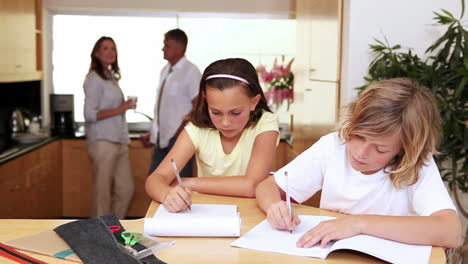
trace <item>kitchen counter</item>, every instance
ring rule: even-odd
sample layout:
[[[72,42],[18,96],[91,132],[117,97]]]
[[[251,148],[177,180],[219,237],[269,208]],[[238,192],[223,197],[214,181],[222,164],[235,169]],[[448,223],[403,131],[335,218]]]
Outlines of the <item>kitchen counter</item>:
[[[19,157],[29,152],[39,148],[47,144],[56,140],[67,138],[68,139],[81,139],[85,140],[85,134],[82,132],[76,132],[74,136],[61,137],[57,136],[52,136],[36,141],[38,142],[31,143],[25,144],[27,143],[17,143],[11,146],[11,147],[0,153],[0,164],[2,164]],[[147,132],[135,131],[129,133],[129,139],[139,139],[140,135],[141,135]]]
[[[16,143],[6,150],[0,153],[0,164],[7,162],[23,155],[29,152],[39,148],[47,144],[56,140],[64,138],[71,139],[85,139],[85,133],[82,131],[78,131],[71,137],[67,137],[51,136],[40,140],[34,143],[24,144],[26,143]],[[293,138],[293,134],[289,131],[280,131],[280,140],[285,142],[292,147]],[[139,139],[142,134],[148,133],[145,131],[129,131],[129,136],[130,140]]]
[[[0,164],[7,162],[23,155],[27,153],[45,145],[58,139],[60,138],[58,137],[49,137],[42,139],[34,143],[17,143],[13,145],[9,148],[1,153],[0,154]]]

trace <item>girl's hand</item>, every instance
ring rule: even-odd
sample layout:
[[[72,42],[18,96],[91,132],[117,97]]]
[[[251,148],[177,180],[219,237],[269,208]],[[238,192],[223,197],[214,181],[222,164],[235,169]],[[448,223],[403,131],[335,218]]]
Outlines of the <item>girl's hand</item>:
[[[191,199],[192,193],[190,189],[186,187],[184,187],[177,185],[176,187],[172,188],[166,196],[163,202],[164,207],[169,211],[174,213],[182,211],[187,209],[191,206],[192,202]]]
[[[291,212],[292,216],[290,218],[286,202],[284,201],[280,201],[273,204],[268,208],[267,213],[267,219],[271,226],[277,229],[282,230],[293,230],[295,226],[299,225],[301,221],[295,213]]]
[[[364,222],[360,220],[359,216],[354,216],[350,215],[335,219],[321,222],[316,226],[310,230],[305,233],[296,243],[297,247],[305,248],[309,248],[320,242],[320,247],[324,248],[327,244],[329,242],[333,240],[338,240],[350,237],[355,236],[362,233]]]

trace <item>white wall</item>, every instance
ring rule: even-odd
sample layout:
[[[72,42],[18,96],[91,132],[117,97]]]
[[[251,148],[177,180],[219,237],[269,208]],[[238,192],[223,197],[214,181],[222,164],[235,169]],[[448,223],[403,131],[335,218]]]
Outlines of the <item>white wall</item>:
[[[445,29],[434,26],[433,11],[440,12],[441,8],[448,10],[456,17],[460,17],[461,9],[461,0],[379,0],[344,0],[343,35],[341,79],[341,106],[345,105],[356,96],[355,88],[365,84],[363,77],[367,74],[368,67],[373,57],[369,48],[369,44],[375,44],[374,37],[382,41],[386,37],[391,45],[400,44],[404,47],[411,47],[421,58],[425,58],[424,51],[438,38],[442,35]]]

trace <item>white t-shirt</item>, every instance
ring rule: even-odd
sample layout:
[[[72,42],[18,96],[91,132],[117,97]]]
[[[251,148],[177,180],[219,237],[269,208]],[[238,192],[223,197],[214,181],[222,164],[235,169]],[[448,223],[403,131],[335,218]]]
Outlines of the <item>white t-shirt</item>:
[[[277,116],[269,112],[264,112],[256,125],[244,129],[240,138],[232,152],[228,154],[224,153],[221,142],[220,132],[216,129],[208,128],[201,128],[194,125],[191,122],[186,125],[185,129],[195,147],[195,152],[197,167],[198,177],[215,176],[234,176],[245,175],[250,159],[255,139],[260,134],[267,131],[275,131],[279,132]],[[279,133],[276,141],[279,142]]]
[[[167,147],[170,139],[174,136],[182,122],[185,115],[189,113],[192,108],[192,100],[198,95],[201,76],[198,67],[183,57],[172,67],[172,72],[169,74],[170,64],[168,64],[161,70],[160,79],[157,92],[157,96],[164,80],[164,88],[161,100],[160,115],[160,127],[158,127],[158,112],[157,97],[154,112],[154,118],[151,131],[150,141],[155,144],[157,135],[159,129],[160,143],[160,147],[163,148]]]
[[[366,175],[353,169],[347,159],[347,145],[342,143],[336,132],[325,136],[291,162],[275,173],[275,179],[278,185],[284,190],[284,171],[288,171],[288,187],[291,197],[301,204],[318,191],[322,190],[320,206],[322,208],[349,214],[372,214],[402,216],[427,216],[444,209],[452,209],[456,211],[455,207],[442,180],[437,167],[432,157],[426,163],[428,164],[421,168],[419,178],[415,184],[398,189],[393,185],[388,174],[382,170],[372,175]]]

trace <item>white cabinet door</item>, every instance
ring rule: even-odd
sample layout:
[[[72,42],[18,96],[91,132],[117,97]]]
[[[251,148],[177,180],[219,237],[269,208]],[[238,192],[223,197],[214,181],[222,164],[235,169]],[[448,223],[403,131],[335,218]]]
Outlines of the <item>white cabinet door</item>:
[[[297,91],[295,99],[296,101],[292,104],[294,116],[294,121],[295,125],[307,126],[310,125],[320,125],[324,126],[335,125],[337,113],[338,87],[336,82],[329,82],[309,81],[304,91]]]

